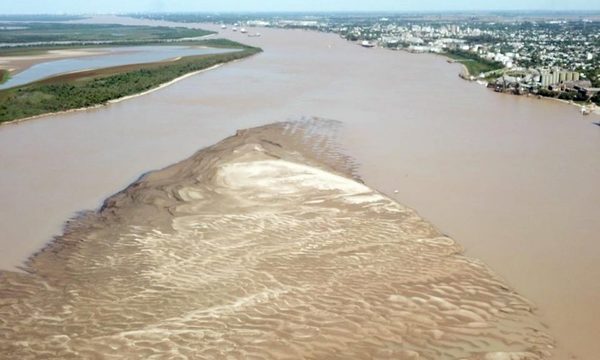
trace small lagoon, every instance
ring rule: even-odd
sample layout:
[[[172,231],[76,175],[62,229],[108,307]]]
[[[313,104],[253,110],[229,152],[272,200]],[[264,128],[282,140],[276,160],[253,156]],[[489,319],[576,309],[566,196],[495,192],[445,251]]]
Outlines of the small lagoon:
[[[5,83],[0,85],[0,89],[4,89],[22,85],[57,75],[71,72],[88,70],[133,64],[149,63],[173,59],[180,57],[199,55],[217,54],[238,51],[234,49],[223,49],[182,46],[154,46],[132,46],[101,48],[94,49],[104,53],[101,54],[62,59],[48,59],[48,61],[36,64],[22,71],[15,74]]]

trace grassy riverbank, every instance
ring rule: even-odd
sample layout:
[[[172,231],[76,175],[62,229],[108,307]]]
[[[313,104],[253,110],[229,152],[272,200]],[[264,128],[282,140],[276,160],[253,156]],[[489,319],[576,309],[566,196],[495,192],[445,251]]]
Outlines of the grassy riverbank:
[[[479,74],[502,69],[503,65],[499,62],[487,60],[480,57],[474,54],[465,51],[457,50],[452,50],[444,54],[444,55],[455,61],[464,65],[467,70],[469,75],[477,77]]]
[[[261,51],[261,49],[247,46],[227,40],[218,39],[195,42],[196,45],[232,48],[240,51],[221,54],[184,57],[175,61],[128,65],[66,74],[46,79],[34,83],[0,91],[0,123],[44,114],[100,105],[116,99],[144,92],[189,73],[209,68],[216,65],[247,57]]]
[[[2,84],[7,81],[10,77],[9,71],[5,69],[0,69],[0,84]]]

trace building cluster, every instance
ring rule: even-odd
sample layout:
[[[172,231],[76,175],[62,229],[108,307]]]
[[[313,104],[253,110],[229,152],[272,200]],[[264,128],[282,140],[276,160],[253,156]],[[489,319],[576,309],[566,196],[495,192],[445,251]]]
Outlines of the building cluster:
[[[600,21],[577,20],[557,23],[544,21],[503,23],[489,22],[474,22],[455,24],[445,24],[436,22],[421,24],[389,23],[385,25],[380,23],[343,26],[333,29],[349,39],[377,41],[382,47],[403,48],[412,51],[440,53],[455,48],[475,53],[486,59],[502,62],[506,67],[558,67],[571,70],[595,68],[600,64],[598,57],[600,53]]]
[[[336,33],[346,39],[366,47],[378,46],[415,52],[449,53],[449,55],[461,55],[463,60],[455,60],[480,62],[482,66],[472,67],[486,72],[479,74],[469,74],[466,78],[486,82],[497,90],[505,91],[541,93],[563,91],[576,91],[589,94],[600,88],[600,12],[594,13],[512,13],[438,14],[434,13],[379,14],[371,13],[361,14],[357,13],[307,14],[294,13],[194,15],[173,14],[164,19],[178,21],[208,21],[242,25],[308,29]]]
[[[560,92],[563,91],[579,91],[591,96],[599,90],[592,87],[591,81],[586,79],[582,79],[579,72],[573,71],[568,71],[558,68],[549,69],[545,68],[541,69],[533,69],[509,71],[505,71],[497,78],[488,85],[495,88],[498,91],[510,91],[517,90],[521,93],[536,92],[542,89],[547,89]]]
[[[289,18],[270,18],[268,26],[283,27],[303,27],[337,33],[351,41],[363,42],[393,49],[402,49],[413,52],[423,52],[444,53],[456,49],[474,54],[482,59],[500,63],[509,70],[537,69],[541,74],[540,85],[547,86],[565,81],[578,81],[577,77],[584,78],[600,68],[600,16],[592,14],[591,19],[584,17],[585,14],[567,15],[563,18],[536,16],[515,18],[511,16],[465,16],[397,15],[376,16],[372,14],[356,15],[325,14],[320,16]]]

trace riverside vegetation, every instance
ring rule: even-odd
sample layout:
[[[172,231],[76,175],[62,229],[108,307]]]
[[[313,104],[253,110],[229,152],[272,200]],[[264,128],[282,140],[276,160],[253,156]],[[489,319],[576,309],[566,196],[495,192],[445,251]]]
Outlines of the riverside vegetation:
[[[179,27],[135,26],[104,24],[75,24],[53,23],[2,23],[0,17],[0,25],[3,29],[0,33],[0,43],[24,46],[33,43],[36,47],[40,43],[52,44],[58,42],[62,43],[69,42],[84,43],[89,42],[118,43],[130,41],[157,41],[199,37],[214,34],[214,32],[201,29],[194,29]]]
[[[247,57],[263,50],[224,39],[207,40],[181,43],[188,45],[217,47],[239,50],[234,52],[220,54],[183,57],[177,60],[152,63],[127,65],[86,71],[61,75],[25,85],[0,91],[0,123],[44,114],[100,105],[116,99],[146,91],[189,73],[209,68],[215,65],[224,63]]]
[[[480,57],[475,54],[457,49],[447,51],[444,55],[455,61],[455,62],[463,64],[466,68],[469,74],[473,76],[477,76],[482,73],[488,73],[494,71],[503,69],[504,67],[500,62],[488,60]]]
[[[9,79],[10,75],[9,76],[9,71],[5,69],[0,69],[0,84],[4,83],[5,82]]]
[[[193,29],[181,27],[147,26],[137,26],[110,24],[73,24],[51,23],[14,23],[6,22],[12,19],[19,19],[19,16],[13,17],[0,15],[0,57],[41,55],[53,50],[58,50],[82,48],[104,47],[108,45],[121,46],[154,45],[169,43],[181,43],[202,40],[198,38],[215,34],[215,32],[202,29]],[[21,16],[28,21],[35,20],[36,16],[29,17]],[[40,21],[47,21],[44,16],[40,16]]]

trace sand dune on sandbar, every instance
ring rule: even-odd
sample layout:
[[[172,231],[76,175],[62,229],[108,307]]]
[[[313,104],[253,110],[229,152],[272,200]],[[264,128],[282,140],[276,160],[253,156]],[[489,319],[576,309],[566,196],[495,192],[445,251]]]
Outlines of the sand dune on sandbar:
[[[71,221],[63,234],[29,261],[26,273],[1,272],[0,285],[0,355],[25,358],[230,358],[522,359],[544,359],[550,356],[554,342],[529,302],[507,286],[481,262],[464,256],[461,247],[415,213],[353,178],[353,161],[337,152],[334,135],[338,123],[324,119],[275,124],[243,131],[170,167],[147,174],[121,192],[107,199],[103,207]]]

